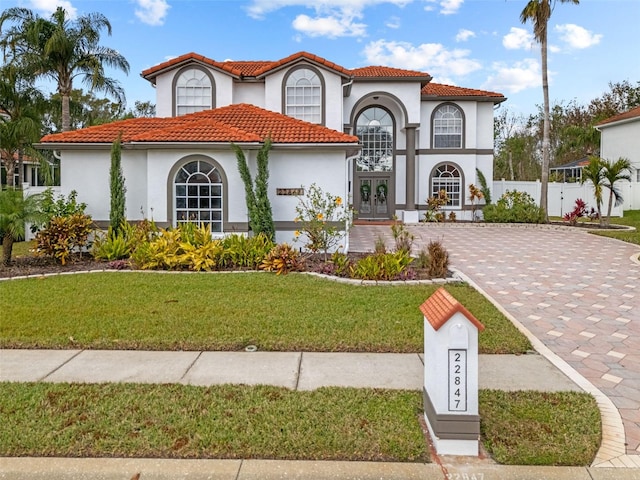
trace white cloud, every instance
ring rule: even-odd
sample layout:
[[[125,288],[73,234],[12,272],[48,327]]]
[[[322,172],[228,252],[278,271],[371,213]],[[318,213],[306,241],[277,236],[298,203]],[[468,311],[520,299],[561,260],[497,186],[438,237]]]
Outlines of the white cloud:
[[[441,8],[440,13],[446,15],[453,14],[457,13],[457,12],[464,2],[464,0],[441,0],[440,3]]]
[[[440,8],[439,13],[446,15],[453,14],[457,13],[460,8],[464,2],[464,0],[425,0],[426,4],[424,8],[425,11],[432,11],[436,10],[439,5]]]
[[[509,33],[504,36],[502,42],[504,47],[509,50],[524,49],[530,48],[534,42],[534,38],[532,34],[525,29],[514,27],[512,27]]]
[[[292,24],[294,29],[311,37],[326,36],[324,37],[333,38],[347,36],[364,36],[366,33],[366,25],[361,23],[356,23],[354,18],[346,15],[338,16],[329,16],[312,18],[303,14],[295,18]]]
[[[398,16],[393,16],[389,18],[385,24],[388,28],[394,29],[398,29],[401,25],[401,20]]]
[[[146,24],[154,26],[163,25],[169,8],[170,8],[166,0],[135,0],[139,7],[135,11],[136,17],[141,21]]]
[[[464,42],[468,40],[473,37],[477,37],[476,36],[475,32],[472,31],[467,29],[460,29],[457,34],[455,38],[456,42]]]
[[[577,49],[584,49],[598,44],[604,35],[600,34],[596,34],[584,28],[574,24],[566,24],[562,25],[557,25],[554,29],[560,33],[560,38],[571,47]]]
[[[425,71],[435,77],[453,76],[460,77],[482,68],[479,61],[469,58],[469,51],[460,49],[447,50],[443,45],[432,43],[415,46],[409,43],[381,40],[369,43],[365,48],[363,53],[368,63],[384,65],[393,67]]]
[[[510,66],[498,61],[492,65],[492,69],[495,73],[489,76],[487,80],[481,87],[482,88],[494,91],[501,91],[505,90],[511,93],[516,93],[529,88],[536,88],[541,86],[541,68],[537,60],[531,59],[526,59]],[[550,77],[552,72],[549,72]]]
[[[37,10],[41,12],[46,16],[50,16],[57,8],[59,6],[63,7],[68,14],[69,18],[73,19],[77,17],[77,9],[72,5],[71,1],[65,0],[31,0],[30,3],[33,10]]]
[[[295,6],[313,9],[320,14],[330,11],[338,10],[355,13],[360,12],[369,6],[388,3],[399,6],[403,6],[415,0],[252,0],[250,4],[246,9],[249,15],[255,18],[263,18],[265,14],[278,10],[285,7],[291,7]]]

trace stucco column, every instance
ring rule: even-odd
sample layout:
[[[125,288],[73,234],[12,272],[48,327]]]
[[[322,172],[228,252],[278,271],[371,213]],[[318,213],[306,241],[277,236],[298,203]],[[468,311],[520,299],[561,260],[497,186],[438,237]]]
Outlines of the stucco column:
[[[405,128],[406,138],[406,206],[405,211],[416,210],[415,193],[416,164],[415,155],[416,155],[415,140],[416,126],[408,126]]]

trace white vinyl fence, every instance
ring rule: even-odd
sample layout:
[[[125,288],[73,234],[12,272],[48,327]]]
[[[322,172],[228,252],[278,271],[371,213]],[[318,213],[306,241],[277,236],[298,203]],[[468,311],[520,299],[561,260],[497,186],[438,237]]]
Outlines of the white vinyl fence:
[[[548,213],[552,216],[561,216],[573,210],[576,200],[581,199],[586,202],[588,208],[596,208],[596,203],[591,182],[587,182],[583,184],[550,182],[548,186]],[[504,192],[516,190],[529,193],[539,205],[541,186],[541,181],[530,182],[522,181],[508,181],[504,180],[493,181],[492,198],[494,204]],[[621,181],[618,186],[624,199],[623,205],[618,207],[614,206],[611,215],[617,217],[623,217],[623,210],[640,209],[640,183]],[[607,211],[609,195],[608,189],[604,188],[602,211],[605,216]]]

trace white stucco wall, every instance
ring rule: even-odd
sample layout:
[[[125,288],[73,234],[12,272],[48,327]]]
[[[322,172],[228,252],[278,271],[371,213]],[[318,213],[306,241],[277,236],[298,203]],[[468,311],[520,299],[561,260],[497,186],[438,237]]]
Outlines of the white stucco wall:
[[[640,118],[628,122],[601,128],[601,157],[610,161],[615,161],[621,157],[627,158],[636,168],[640,168]],[[635,181],[640,181],[636,176]]]
[[[458,101],[452,102],[441,100],[436,101],[423,101],[420,122],[422,127],[419,132],[420,144],[422,149],[432,148],[432,116],[435,109],[444,103],[452,103],[459,107],[464,113],[464,148],[469,149],[478,149],[493,148],[493,112],[491,103],[481,104],[483,103],[468,101]]]
[[[404,128],[407,122],[416,124],[420,122],[420,82],[360,82],[356,79],[351,88],[351,94],[344,99],[344,116],[343,120],[345,124],[350,124],[352,120],[364,107],[375,105],[381,105],[390,110],[394,117],[398,129]]]
[[[265,108],[265,84],[262,82],[258,83],[234,83],[233,100],[233,104],[237,104],[244,103],[254,105],[260,107]]]

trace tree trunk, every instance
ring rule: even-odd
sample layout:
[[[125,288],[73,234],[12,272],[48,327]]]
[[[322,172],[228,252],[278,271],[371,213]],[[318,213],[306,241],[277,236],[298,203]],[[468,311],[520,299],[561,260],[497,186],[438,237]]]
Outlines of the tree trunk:
[[[540,206],[544,213],[544,222],[548,224],[548,185],[549,173],[550,151],[550,120],[549,91],[547,65],[547,27],[545,24],[541,37],[541,51],[542,73],[543,101],[544,114],[543,119],[542,162],[541,183],[541,191]]]
[[[70,95],[67,93],[61,93],[62,111],[62,131],[65,132],[70,131]]]
[[[2,240],[3,248],[2,264],[5,266],[9,266],[11,262],[12,250],[13,245],[14,241],[12,235],[8,233],[5,233]]]
[[[606,220],[605,225],[608,226],[609,226],[610,222],[610,218],[612,210],[613,196],[613,191],[611,188],[609,196],[609,202],[608,207]]]
[[[512,153],[513,152],[509,151],[508,156],[508,163],[510,176],[510,180],[513,181],[514,181],[514,175],[513,164]]]

